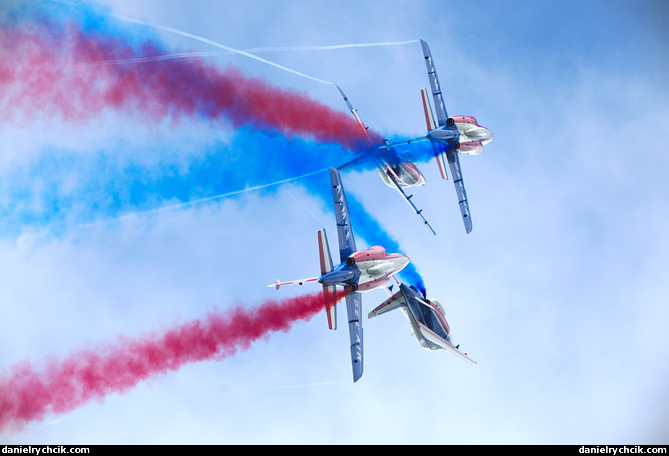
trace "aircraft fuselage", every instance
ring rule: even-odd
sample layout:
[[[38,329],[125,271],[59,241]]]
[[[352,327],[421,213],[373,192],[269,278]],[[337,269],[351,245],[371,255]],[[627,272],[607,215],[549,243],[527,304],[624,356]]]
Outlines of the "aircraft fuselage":
[[[420,303],[416,301],[410,302],[408,306],[402,309],[407,317],[412,328],[413,334],[422,347],[429,350],[433,350],[444,349],[446,345],[452,345],[450,334],[450,329],[441,309],[430,302],[421,300]]]
[[[494,138],[494,133],[489,129],[478,124],[476,120],[473,116],[454,116],[449,119],[450,127],[448,124],[428,132],[427,136],[432,140],[445,142],[452,145],[457,143],[459,145],[458,152],[472,155],[476,155],[480,153],[485,145],[491,142]]]
[[[410,162],[401,162],[395,165],[390,165],[386,168],[379,167],[378,171],[384,183],[391,188],[395,188],[394,184],[391,180],[388,174],[393,173],[399,185],[404,188],[407,187],[420,186],[425,185],[425,178],[419,170],[416,165]]]
[[[371,248],[353,253],[346,261],[334,267],[332,271],[322,275],[318,278],[318,282],[324,285],[332,285],[351,286],[358,291],[366,291],[387,286],[390,276],[402,270],[410,261],[407,256],[399,253],[388,254],[382,246],[375,246]]]

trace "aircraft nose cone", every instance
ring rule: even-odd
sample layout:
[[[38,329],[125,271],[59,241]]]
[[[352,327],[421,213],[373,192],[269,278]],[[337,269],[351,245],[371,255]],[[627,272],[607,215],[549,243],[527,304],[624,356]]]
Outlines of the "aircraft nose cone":
[[[495,138],[495,134],[492,131],[488,130],[489,136],[489,137],[491,140]]]
[[[495,135],[491,130],[487,129],[487,136],[484,140],[484,144],[487,144],[491,142],[495,137]]]

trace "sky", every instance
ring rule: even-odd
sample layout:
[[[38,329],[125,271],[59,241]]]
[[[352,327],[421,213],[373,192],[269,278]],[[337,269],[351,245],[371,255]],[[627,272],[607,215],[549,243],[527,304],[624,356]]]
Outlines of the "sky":
[[[323,311],[285,331],[274,332],[226,357],[188,363],[58,413],[47,413],[0,433],[1,444],[666,444],[669,426],[669,306],[668,164],[663,134],[669,125],[667,6],[655,1],[519,2],[512,8],[498,2],[404,1],[102,1],[94,3],[64,1],[0,2],[3,58],[0,137],[0,380],[26,364],[42,371],[83,350],[99,352],[215,314],[262,307],[267,300],[299,297],[319,290],[317,285],[274,290],[266,284],[318,275],[317,230],[325,227],[336,250],[336,231],[325,169],[353,157],[360,144],[347,142],[351,114],[332,83],[340,85],[369,129],[386,138],[413,138],[426,133],[419,89],[429,86],[418,38],[429,43],[450,115],[472,115],[497,135],[480,155],[460,157],[473,221],[472,234],[464,231],[452,182],[442,180],[435,162],[414,149],[427,184],[411,193],[438,235],[433,236],[398,195],[369,168],[342,173],[358,248],[381,243],[412,258],[403,280],[421,278],[430,297],[443,303],[454,341],[478,363],[475,367],[448,353],[422,350],[400,311],[365,321],[365,374],[352,383],[346,326],[340,309],[338,331],[328,331]],[[104,36],[117,61],[103,61],[87,40]],[[363,294],[365,314],[388,297],[382,289]],[[299,108],[288,113],[253,109],[275,100]],[[163,62],[119,61],[138,55],[176,57]],[[10,29],[32,34],[32,41],[11,39]],[[242,102],[229,108],[222,87]],[[105,92],[111,73],[121,82]],[[311,46],[366,45],[332,50]],[[264,61],[228,50],[247,50]],[[97,62],[82,66],[74,55]]]

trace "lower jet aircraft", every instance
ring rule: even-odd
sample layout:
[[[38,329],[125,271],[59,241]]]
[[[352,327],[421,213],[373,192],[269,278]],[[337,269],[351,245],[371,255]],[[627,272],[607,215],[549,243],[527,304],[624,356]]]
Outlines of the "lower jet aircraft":
[[[401,307],[408,319],[414,335],[422,347],[431,350],[447,350],[472,363],[478,364],[465,353],[459,350],[459,345],[453,345],[450,333],[450,328],[445,318],[443,309],[437,301],[431,301],[425,298],[412,287],[408,287],[404,284],[400,284],[398,291],[368,314],[370,319]]]
[[[278,290],[283,285],[317,282],[322,284],[328,326],[331,330],[336,330],[336,286],[341,286],[347,289],[346,302],[349,328],[352,365],[354,383],[363,375],[363,340],[361,292],[387,287],[391,276],[402,270],[410,261],[408,257],[400,253],[388,254],[382,246],[376,246],[365,250],[357,251],[349,217],[349,213],[345,193],[338,169],[329,168],[338,236],[340,256],[340,264],[333,265],[325,229],[318,230],[321,276],[312,278],[286,282],[277,281],[267,287],[274,287]]]

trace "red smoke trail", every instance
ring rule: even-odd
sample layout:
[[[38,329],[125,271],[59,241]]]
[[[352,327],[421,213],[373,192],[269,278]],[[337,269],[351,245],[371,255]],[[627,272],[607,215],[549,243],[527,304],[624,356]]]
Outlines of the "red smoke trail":
[[[117,34],[105,34],[104,19],[88,17],[87,21],[103,25],[86,28],[74,19],[64,24],[44,18],[12,25],[0,25],[0,94],[1,120],[14,120],[34,115],[59,117],[69,122],[86,121],[108,109],[124,113],[138,113],[153,121],[184,116],[199,116],[216,121],[223,118],[236,127],[245,126],[312,138],[318,141],[338,143],[350,149],[360,150],[363,146],[356,124],[348,113],[333,110],[301,93],[277,88],[259,79],[247,77],[240,70],[230,67],[224,71],[199,58],[155,61],[143,63],[117,63],[124,60],[162,55],[169,52],[152,40],[137,41]]]
[[[94,399],[100,400],[110,393],[124,393],[141,381],[177,369],[188,363],[213,359],[220,360],[233,355],[239,350],[247,350],[254,341],[268,337],[271,332],[288,331],[295,322],[310,319],[324,307],[322,294],[318,292],[304,296],[285,299],[281,301],[269,300],[256,309],[237,308],[228,312],[213,312],[204,319],[192,321],[162,332],[135,339],[121,339],[119,343],[102,347],[96,350],[84,350],[72,353],[60,362],[50,362],[42,371],[37,371],[28,363],[19,363],[0,377],[0,432],[7,430],[19,430],[29,422],[43,419],[47,413],[59,414],[66,413]]]

